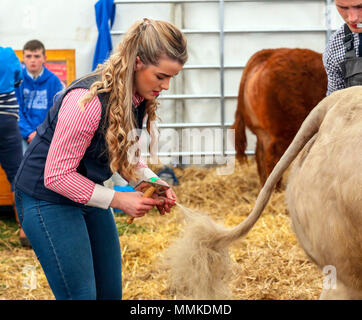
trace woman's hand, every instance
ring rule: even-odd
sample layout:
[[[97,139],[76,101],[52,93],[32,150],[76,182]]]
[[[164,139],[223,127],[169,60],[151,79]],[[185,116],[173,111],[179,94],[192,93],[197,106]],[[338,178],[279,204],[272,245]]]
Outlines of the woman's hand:
[[[158,182],[157,183],[163,184],[169,187],[166,191],[165,192],[165,196],[160,196],[156,195],[155,199],[159,198],[164,200],[163,204],[161,205],[157,205],[157,208],[162,216],[163,215],[167,212],[169,213],[171,209],[176,203],[177,198],[175,193],[173,189],[170,187],[169,186],[168,183],[160,179],[156,181]]]
[[[159,207],[160,206],[164,205],[164,200],[159,197],[157,198],[148,198],[142,197],[143,193],[139,192],[120,192],[116,191],[110,205],[113,208],[119,209],[131,216],[136,217],[142,217],[150,210],[155,206]]]

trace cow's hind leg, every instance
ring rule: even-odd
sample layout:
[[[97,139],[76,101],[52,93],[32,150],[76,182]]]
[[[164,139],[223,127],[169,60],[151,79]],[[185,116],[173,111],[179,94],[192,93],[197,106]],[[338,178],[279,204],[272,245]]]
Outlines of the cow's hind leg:
[[[268,177],[269,176],[280,159],[285,151],[287,147],[284,142],[273,139],[268,142],[268,143],[265,147],[264,155],[265,157],[264,161],[265,163],[264,173],[266,177],[264,183]],[[281,189],[282,183],[282,179],[281,179],[277,182],[276,187],[275,186],[276,191],[280,191]]]
[[[267,178],[265,165],[265,161],[264,150],[263,141],[259,138],[257,139],[255,156],[256,160],[258,173],[261,185],[262,186],[263,186]]]

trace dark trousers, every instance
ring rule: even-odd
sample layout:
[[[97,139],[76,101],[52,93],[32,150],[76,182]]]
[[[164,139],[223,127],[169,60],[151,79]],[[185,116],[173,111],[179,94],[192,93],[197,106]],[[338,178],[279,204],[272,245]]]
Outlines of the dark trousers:
[[[22,160],[23,155],[22,148],[22,140],[18,124],[17,118],[12,115],[0,114],[0,163],[6,174],[7,178],[11,185],[11,190],[14,191],[13,182],[18,169]]]

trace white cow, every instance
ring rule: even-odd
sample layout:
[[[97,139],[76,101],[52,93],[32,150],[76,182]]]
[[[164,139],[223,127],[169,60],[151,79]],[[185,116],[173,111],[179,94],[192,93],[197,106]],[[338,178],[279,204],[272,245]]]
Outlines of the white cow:
[[[286,191],[287,206],[291,216],[293,228],[301,245],[310,258],[322,269],[330,265],[336,272],[337,288],[323,288],[321,299],[350,299],[357,298],[362,299],[362,86],[339,91],[324,100],[320,107],[327,111],[318,131],[304,148],[296,160],[290,175]]]
[[[331,275],[336,277],[335,282],[331,281],[330,286],[323,289],[320,299],[362,299],[362,90],[362,86],[357,86],[335,92],[321,101],[311,112],[302,125],[294,139],[268,178],[257,199],[254,209],[242,223],[231,229],[216,225],[212,220],[204,217],[192,219],[183,239],[179,239],[169,250],[168,254],[174,288],[179,287],[191,294],[196,292],[201,298],[217,298],[217,290],[221,291],[222,273],[221,266],[225,256],[225,250],[229,244],[248,233],[260,216],[267,203],[276,184],[290,164],[295,160],[288,179],[286,194],[287,207],[290,213],[293,227],[301,246],[322,271],[326,267],[333,271]]]

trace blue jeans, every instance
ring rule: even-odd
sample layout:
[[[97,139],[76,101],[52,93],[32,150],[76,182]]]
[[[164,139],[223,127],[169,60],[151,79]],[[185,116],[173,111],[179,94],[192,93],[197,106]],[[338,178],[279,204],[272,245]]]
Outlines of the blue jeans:
[[[41,265],[56,299],[65,300],[71,299],[84,300],[107,299],[105,300],[122,299],[121,254],[118,234],[112,211],[93,207],[79,207],[67,205],[62,205],[36,199],[17,189],[15,189],[15,198],[19,221],[26,234]]]

